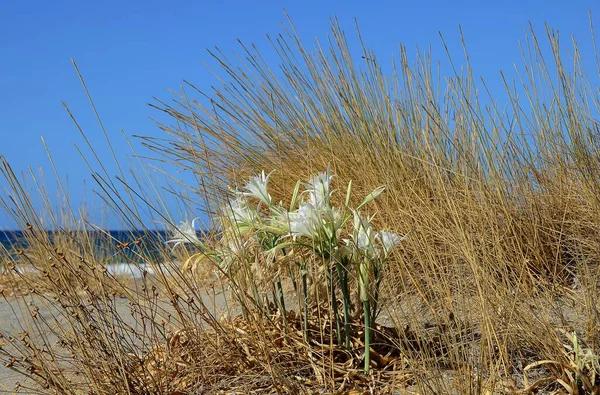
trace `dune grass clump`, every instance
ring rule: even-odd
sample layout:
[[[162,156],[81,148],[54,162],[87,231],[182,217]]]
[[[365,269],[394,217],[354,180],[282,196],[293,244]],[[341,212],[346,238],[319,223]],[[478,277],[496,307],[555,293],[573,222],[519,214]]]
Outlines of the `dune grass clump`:
[[[174,125],[160,124],[169,139],[142,139],[160,158],[195,174],[199,185],[190,185],[213,228],[209,234],[198,235],[193,220],[179,226],[148,197],[137,178],[119,190],[108,175],[94,176],[118,216],[133,228],[148,228],[139,212],[149,208],[175,229],[169,243],[156,239],[157,250],[139,252],[138,259],[154,269],[136,282],[126,283],[107,273],[82,232],[72,233],[62,247],[37,236],[44,227],[8,164],[2,167],[12,189],[2,205],[22,227],[31,249],[22,256],[41,271],[39,278],[21,278],[32,295],[24,295],[24,317],[20,335],[5,334],[0,353],[7,366],[29,376],[38,387],[61,393],[273,393],[344,393],[398,391],[421,393],[593,393],[599,391],[600,313],[598,300],[600,281],[600,153],[597,91],[585,70],[577,45],[568,64],[556,33],[547,29],[548,54],[533,31],[523,45],[524,63],[513,82],[501,75],[507,95],[484,100],[485,83],[476,83],[468,61],[445,80],[438,78],[429,54],[421,55],[412,64],[403,48],[391,75],[385,75],[375,55],[363,47],[360,59],[353,55],[342,30],[334,23],[328,47],[305,48],[294,30],[271,40],[281,64],[273,70],[253,47],[244,46],[239,66],[218,51],[212,53],[230,83],[215,88],[206,107],[192,97],[194,86],[189,84],[173,102],[156,106],[173,118]],[[75,227],[74,213],[66,224],[53,221],[57,228]],[[51,315],[39,314],[41,301],[50,307]]]
[[[598,200],[598,100],[592,80],[587,78],[577,44],[568,63],[556,33],[547,29],[547,53],[533,31],[523,44],[524,63],[513,82],[501,74],[507,95],[484,99],[488,86],[476,82],[467,58],[462,70],[451,60],[456,74],[444,80],[438,79],[429,54],[419,56],[412,65],[404,48],[390,76],[385,74],[375,55],[367,49],[355,57],[338,25],[334,25],[329,47],[318,45],[312,51],[303,46],[293,30],[271,41],[280,58],[279,68],[271,68],[253,47],[242,46],[244,60],[239,68],[219,50],[212,53],[224,72],[234,83],[215,88],[209,108],[191,99],[195,86],[189,85],[175,103],[161,106],[178,123],[161,127],[173,138],[167,144],[147,139],[147,145],[196,174],[203,181],[219,187],[234,184],[263,169],[277,169],[270,179],[270,193],[276,201],[290,194],[296,179],[304,179],[330,164],[341,186],[352,180],[355,196],[365,195],[378,186],[386,184],[386,193],[373,203],[375,225],[411,235],[386,268],[383,298],[387,308],[386,320],[419,338],[417,364],[423,372],[453,369],[474,378],[466,391],[479,391],[485,378],[516,388],[524,386],[522,368],[538,360],[564,361],[565,338],[558,328],[576,328],[589,344],[598,344],[597,280],[599,243]],[[219,201],[219,193],[206,196],[209,202]],[[431,383],[419,373],[419,386]],[[410,344],[411,335],[406,335],[401,343]],[[437,347],[423,340],[434,337]]]

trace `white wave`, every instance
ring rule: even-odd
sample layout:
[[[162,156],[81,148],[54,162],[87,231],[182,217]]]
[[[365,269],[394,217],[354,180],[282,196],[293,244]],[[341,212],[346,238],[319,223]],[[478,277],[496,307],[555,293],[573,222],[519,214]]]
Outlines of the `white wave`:
[[[138,264],[124,263],[106,264],[107,272],[114,276],[129,276],[133,278],[142,278],[144,271],[150,274],[154,274],[153,268],[149,264],[145,263]]]
[[[126,276],[131,277],[135,279],[142,278],[145,270],[148,274],[153,275],[154,271],[150,264],[144,263],[137,264],[129,263],[112,263],[105,266],[108,272],[112,275],[116,277],[122,276]],[[30,273],[34,273],[39,270],[30,265],[16,265],[15,268],[16,272],[21,274]]]

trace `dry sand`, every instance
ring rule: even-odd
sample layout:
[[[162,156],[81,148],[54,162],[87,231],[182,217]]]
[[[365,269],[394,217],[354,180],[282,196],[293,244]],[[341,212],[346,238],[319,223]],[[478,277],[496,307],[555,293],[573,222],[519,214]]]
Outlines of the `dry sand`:
[[[4,298],[0,297],[0,332],[16,335],[23,332],[26,327],[27,319],[29,313],[22,297],[8,297]],[[32,393],[22,389],[18,392],[14,391],[15,385],[19,382],[23,384],[28,383],[28,378],[0,364],[0,394],[23,394]],[[128,303],[129,299],[125,298],[119,298],[115,300],[117,312],[125,324],[135,327],[136,321],[131,314],[131,309]],[[226,303],[226,299],[223,293],[218,293],[211,296],[206,295],[203,301],[209,307],[221,312],[225,309]],[[48,302],[41,301],[39,297],[33,298],[26,296],[25,299],[39,307],[39,314],[47,318],[49,323],[53,321],[52,314],[53,308],[48,306]],[[173,313],[172,308],[166,303],[160,303],[162,308]],[[29,334],[35,334],[35,331],[29,330]],[[56,339],[49,338],[53,343]]]
[[[5,299],[0,299],[0,332],[16,334],[24,330],[27,321],[23,319],[28,313],[21,298],[9,297]],[[26,377],[5,367],[4,365],[0,365],[0,394],[24,394],[31,393],[24,390],[15,393],[14,388],[17,382],[23,383],[27,383]],[[135,324],[135,322],[129,313],[128,299],[122,298],[117,300],[117,310],[121,313],[120,316],[129,324]],[[35,303],[40,308],[39,314],[51,319],[52,309],[44,306],[44,303]],[[32,331],[27,332],[32,333]]]

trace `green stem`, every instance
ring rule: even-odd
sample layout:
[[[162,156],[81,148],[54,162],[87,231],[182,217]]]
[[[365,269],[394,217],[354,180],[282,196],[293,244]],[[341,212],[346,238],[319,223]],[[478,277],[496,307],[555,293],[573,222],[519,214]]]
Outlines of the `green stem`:
[[[379,292],[381,280],[380,272],[377,268],[375,271],[374,269],[375,284],[373,296],[373,306],[372,311],[371,322],[375,323],[378,313],[379,304],[378,302],[379,296]]]
[[[365,334],[364,341],[365,345],[364,358],[364,372],[369,375],[370,369],[370,356],[371,334],[371,319],[370,302],[368,299],[363,301],[364,315],[364,323],[365,329],[364,327]]]
[[[340,286],[343,299],[344,319],[344,342],[346,349],[350,349],[350,307],[350,298],[348,286],[348,272],[346,266],[340,262],[336,262],[336,267],[340,281]]]
[[[288,274],[290,277],[292,281],[293,287],[296,294],[297,296],[298,289],[298,285],[296,279],[296,277],[293,271],[291,266],[288,266]]]
[[[277,274],[276,285],[279,298],[279,304],[281,309],[282,317],[282,322],[284,326],[285,326],[287,322],[286,315],[286,310],[284,296],[281,280],[280,276],[278,275]]]
[[[292,271],[292,266],[287,265],[288,273],[288,274],[290,277],[291,278],[295,293],[296,293],[297,296],[298,290],[298,283],[297,285],[296,277],[293,270]],[[282,251],[283,256],[286,256],[287,254],[285,247]]]
[[[277,295],[276,284],[273,284],[272,288],[271,286],[271,290],[272,304],[270,302],[266,293],[265,296],[267,299],[267,306],[269,307],[269,313],[273,311],[270,308],[272,305],[275,306],[278,310],[279,306],[279,301]]]

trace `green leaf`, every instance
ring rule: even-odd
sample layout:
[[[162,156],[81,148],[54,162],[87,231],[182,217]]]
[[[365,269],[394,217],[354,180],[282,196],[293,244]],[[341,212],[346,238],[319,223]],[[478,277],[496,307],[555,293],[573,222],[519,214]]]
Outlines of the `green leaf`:
[[[386,187],[384,186],[380,186],[376,188],[371,192],[371,193],[367,195],[356,209],[357,210],[361,208],[363,206],[375,199],[384,191]]]
[[[368,292],[369,282],[370,263],[368,259],[364,257],[364,259],[359,265],[359,274],[358,278],[359,282],[359,292],[361,301],[365,301],[369,300]]]
[[[275,254],[288,247],[294,246],[297,243],[291,242],[287,242],[285,243],[281,243],[270,249],[271,250],[266,251],[266,253],[271,253]]]
[[[345,203],[345,208],[347,208],[349,206],[350,202],[352,186],[352,180],[350,180],[348,184],[346,196]]]
[[[277,227],[270,225],[265,225],[260,227],[260,230],[269,233],[273,235],[281,236],[286,234],[286,230],[279,227]]]
[[[292,198],[290,204],[289,211],[291,211],[295,208],[297,204],[297,200],[299,199],[299,190],[302,182],[298,181],[297,182],[293,192]]]

